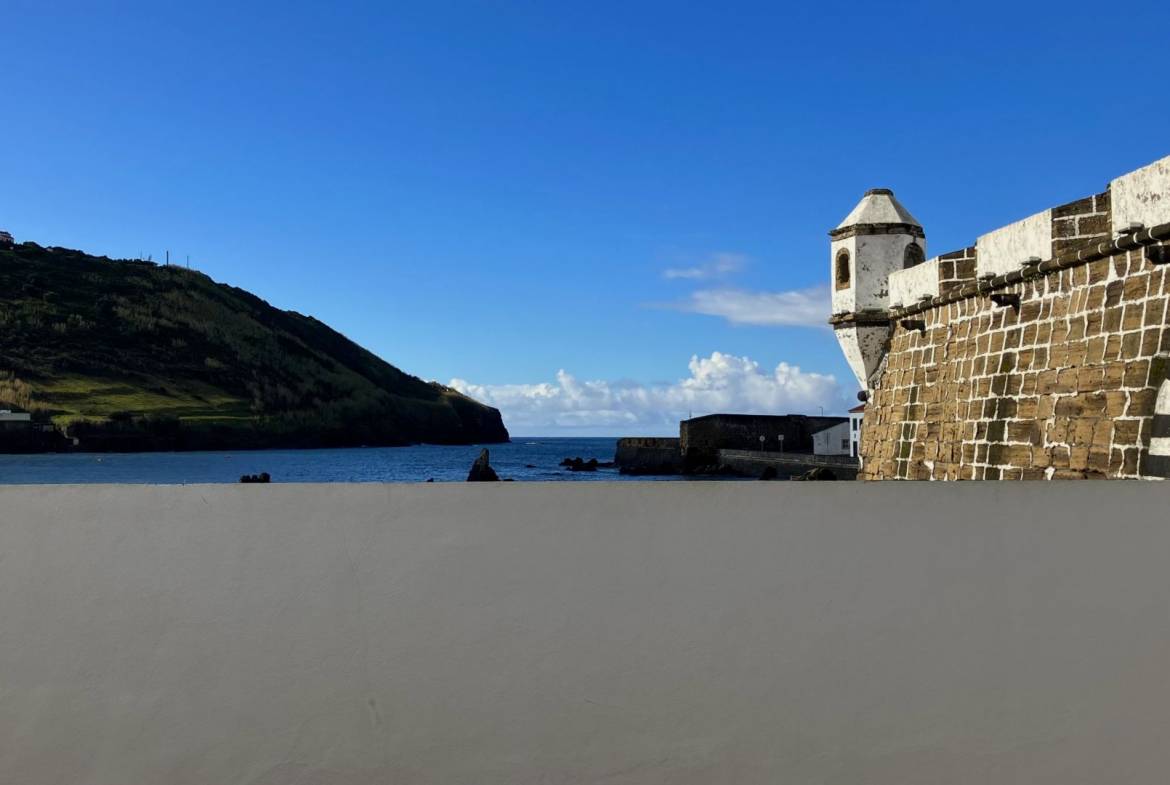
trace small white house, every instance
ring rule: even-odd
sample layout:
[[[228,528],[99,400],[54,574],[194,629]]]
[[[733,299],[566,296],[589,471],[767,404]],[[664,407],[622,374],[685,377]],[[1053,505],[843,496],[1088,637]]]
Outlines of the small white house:
[[[850,429],[851,425],[849,421],[844,421],[812,434],[813,446],[813,454],[818,455],[850,455]]]
[[[854,457],[859,457],[859,447],[862,421],[864,416],[864,404],[852,408],[849,412],[850,440],[850,450],[848,454]]]
[[[14,239],[12,235],[6,231],[0,230],[0,247],[9,247],[14,245]]]

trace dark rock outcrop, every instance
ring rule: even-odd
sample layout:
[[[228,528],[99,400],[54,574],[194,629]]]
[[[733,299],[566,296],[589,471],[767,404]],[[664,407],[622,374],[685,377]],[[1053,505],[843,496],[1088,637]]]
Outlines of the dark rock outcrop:
[[[500,481],[498,475],[490,465],[488,449],[484,448],[472,466],[467,479],[468,482],[485,482]]]
[[[592,458],[586,461],[580,457],[574,458],[566,458],[559,464],[573,472],[592,472],[596,471],[600,468],[614,468],[615,462],[599,462],[596,458]]]
[[[240,479],[240,483],[257,483],[266,484],[271,482],[271,478],[270,474],[266,472],[252,475],[242,475]]]

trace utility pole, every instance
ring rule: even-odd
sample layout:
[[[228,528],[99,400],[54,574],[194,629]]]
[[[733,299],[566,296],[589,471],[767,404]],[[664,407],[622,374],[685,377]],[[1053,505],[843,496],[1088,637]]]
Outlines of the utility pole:
[[[169,257],[169,250],[170,249],[166,250],[166,260],[165,264],[169,267],[170,266]]]

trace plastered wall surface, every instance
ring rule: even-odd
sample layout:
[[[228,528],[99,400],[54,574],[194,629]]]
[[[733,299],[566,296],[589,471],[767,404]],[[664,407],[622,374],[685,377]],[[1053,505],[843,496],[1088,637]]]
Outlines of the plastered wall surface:
[[[891,330],[887,325],[863,325],[836,328],[836,333],[846,360],[861,385],[866,385],[867,381],[877,369],[884,354]]]
[[[909,268],[892,272],[889,278],[889,300],[892,305],[912,304],[925,295],[933,297],[939,295],[939,260],[935,258]]]
[[[1164,222],[1170,210],[1170,156],[1112,181],[1110,187],[1113,202],[1112,225],[1115,233],[1126,229],[1135,222],[1149,226]]]
[[[1030,258],[1044,260],[1052,257],[1052,210],[1047,210],[981,236],[977,239],[977,270],[979,275],[1007,273],[1019,269],[1022,263]]]
[[[1162,782],[1170,769],[1169,582],[1166,577],[1168,486],[1142,483],[1038,484],[728,483],[0,488],[0,780],[14,783],[156,784],[579,783],[1085,784]]]
[[[842,249],[850,254],[851,282],[849,288],[839,289],[833,286],[832,312],[887,308],[889,300],[888,279],[891,272],[902,269],[906,247],[916,240],[910,235],[883,234],[879,235],[859,235],[842,240],[836,240],[831,245],[833,265]],[[925,247],[925,240],[918,239],[917,244]]]

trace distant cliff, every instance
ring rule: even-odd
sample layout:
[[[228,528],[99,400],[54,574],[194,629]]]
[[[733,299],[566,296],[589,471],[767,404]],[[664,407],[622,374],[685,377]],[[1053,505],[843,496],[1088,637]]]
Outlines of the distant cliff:
[[[496,442],[509,440],[499,412],[450,389],[404,373],[313,318],[275,308],[244,290],[217,283],[199,272],[138,261],[114,261],[68,250],[27,243],[0,248],[0,407],[32,410],[40,420],[49,419],[87,450],[258,448]]]

